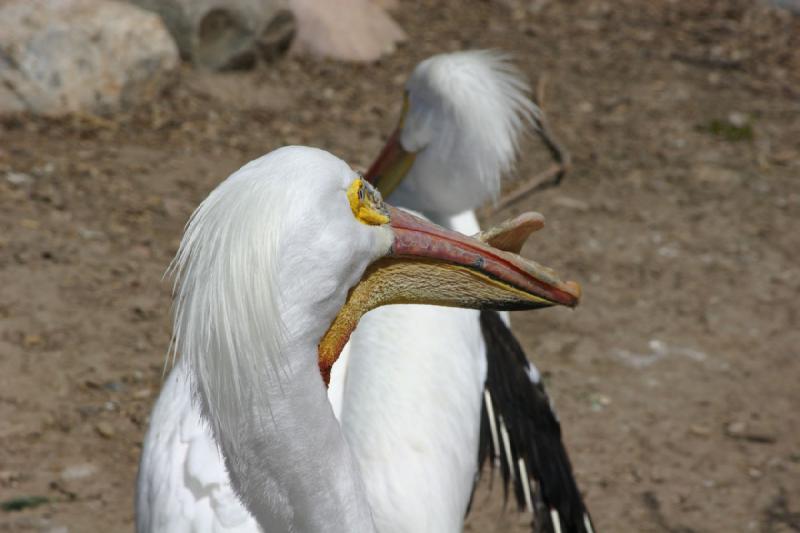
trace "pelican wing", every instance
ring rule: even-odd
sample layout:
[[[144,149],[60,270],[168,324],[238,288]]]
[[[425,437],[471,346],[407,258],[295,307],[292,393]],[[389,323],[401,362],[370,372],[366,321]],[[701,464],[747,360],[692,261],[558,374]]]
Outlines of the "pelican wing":
[[[528,361],[518,341],[496,311],[482,311],[480,317],[482,331],[486,345],[488,367],[482,414],[479,454],[479,469],[488,459],[492,469],[499,466],[506,495],[511,484],[519,509],[529,508],[534,513],[533,530],[551,532],[593,532],[593,526],[573,475],[570,461],[561,437],[561,428],[537,371]]]
[[[137,495],[137,533],[260,533],[260,529],[232,490],[224,464],[208,427],[202,423],[199,410],[192,400],[190,387],[185,381],[184,368],[179,364],[168,376],[152,415],[140,466]]]

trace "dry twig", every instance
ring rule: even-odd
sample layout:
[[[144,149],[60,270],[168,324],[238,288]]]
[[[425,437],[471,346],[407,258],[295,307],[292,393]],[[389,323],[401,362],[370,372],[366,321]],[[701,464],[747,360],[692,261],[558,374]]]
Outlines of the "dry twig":
[[[554,163],[544,171],[532,177],[520,186],[504,195],[490,208],[491,212],[496,212],[528,195],[547,189],[559,186],[564,177],[571,167],[571,157],[569,153],[555,137],[549,127],[545,114],[544,108],[546,81],[546,77],[542,75],[537,86],[536,99],[541,112],[538,116],[534,117],[534,123],[536,132],[552,156]]]

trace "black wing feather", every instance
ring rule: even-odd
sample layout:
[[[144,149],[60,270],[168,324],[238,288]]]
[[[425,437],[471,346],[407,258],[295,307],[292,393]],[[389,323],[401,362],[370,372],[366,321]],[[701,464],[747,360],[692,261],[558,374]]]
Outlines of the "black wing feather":
[[[530,379],[528,361],[519,343],[496,311],[482,311],[480,315],[481,326],[487,350],[488,368],[486,385],[498,431],[501,421],[508,433],[512,463],[509,463],[502,439],[498,437],[500,449],[495,449],[489,417],[489,411],[485,398],[481,422],[480,447],[478,457],[480,470],[488,460],[493,469],[499,464],[506,499],[510,483],[520,511],[526,507],[524,482],[529,483],[534,514],[533,531],[592,533],[594,528],[574,478],[570,461],[561,437],[561,428],[541,381],[535,382]],[[524,462],[529,480],[522,480],[517,462],[521,458]],[[552,510],[557,513],[560,528],[553,523]]]

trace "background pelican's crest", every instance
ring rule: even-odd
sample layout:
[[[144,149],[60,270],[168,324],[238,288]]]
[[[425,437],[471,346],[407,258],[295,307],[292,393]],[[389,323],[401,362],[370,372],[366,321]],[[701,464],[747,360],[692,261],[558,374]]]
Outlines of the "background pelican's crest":
[[[510,55],[488,50],[479,50],[436,55],[422,62],[415,68],[406,86],[411,101],[401,141],[407,150],[415,151],[428,146],[427,153],[436,153],[438,158],[451,164],[450,173],[456,176],[477,174],[485,189],[495,196],[499,193],[501,176],[511,170],[515,162],[519,136],[526,127],[534,127],[541,110],[530,100],[530,87],[522,75],[510,61]],[[425,158],[425,151],[418,156]]]

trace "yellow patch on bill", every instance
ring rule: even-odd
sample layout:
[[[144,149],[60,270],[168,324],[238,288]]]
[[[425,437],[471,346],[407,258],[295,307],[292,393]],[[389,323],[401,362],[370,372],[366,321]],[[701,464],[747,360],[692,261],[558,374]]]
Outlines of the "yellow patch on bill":
[[[361,222],[368,225],[382,225],[389,222],[389,216],[378,193],[367,184],[360,178],[356,178],[350,185],[347,190],[347,197],[354,215]]]

